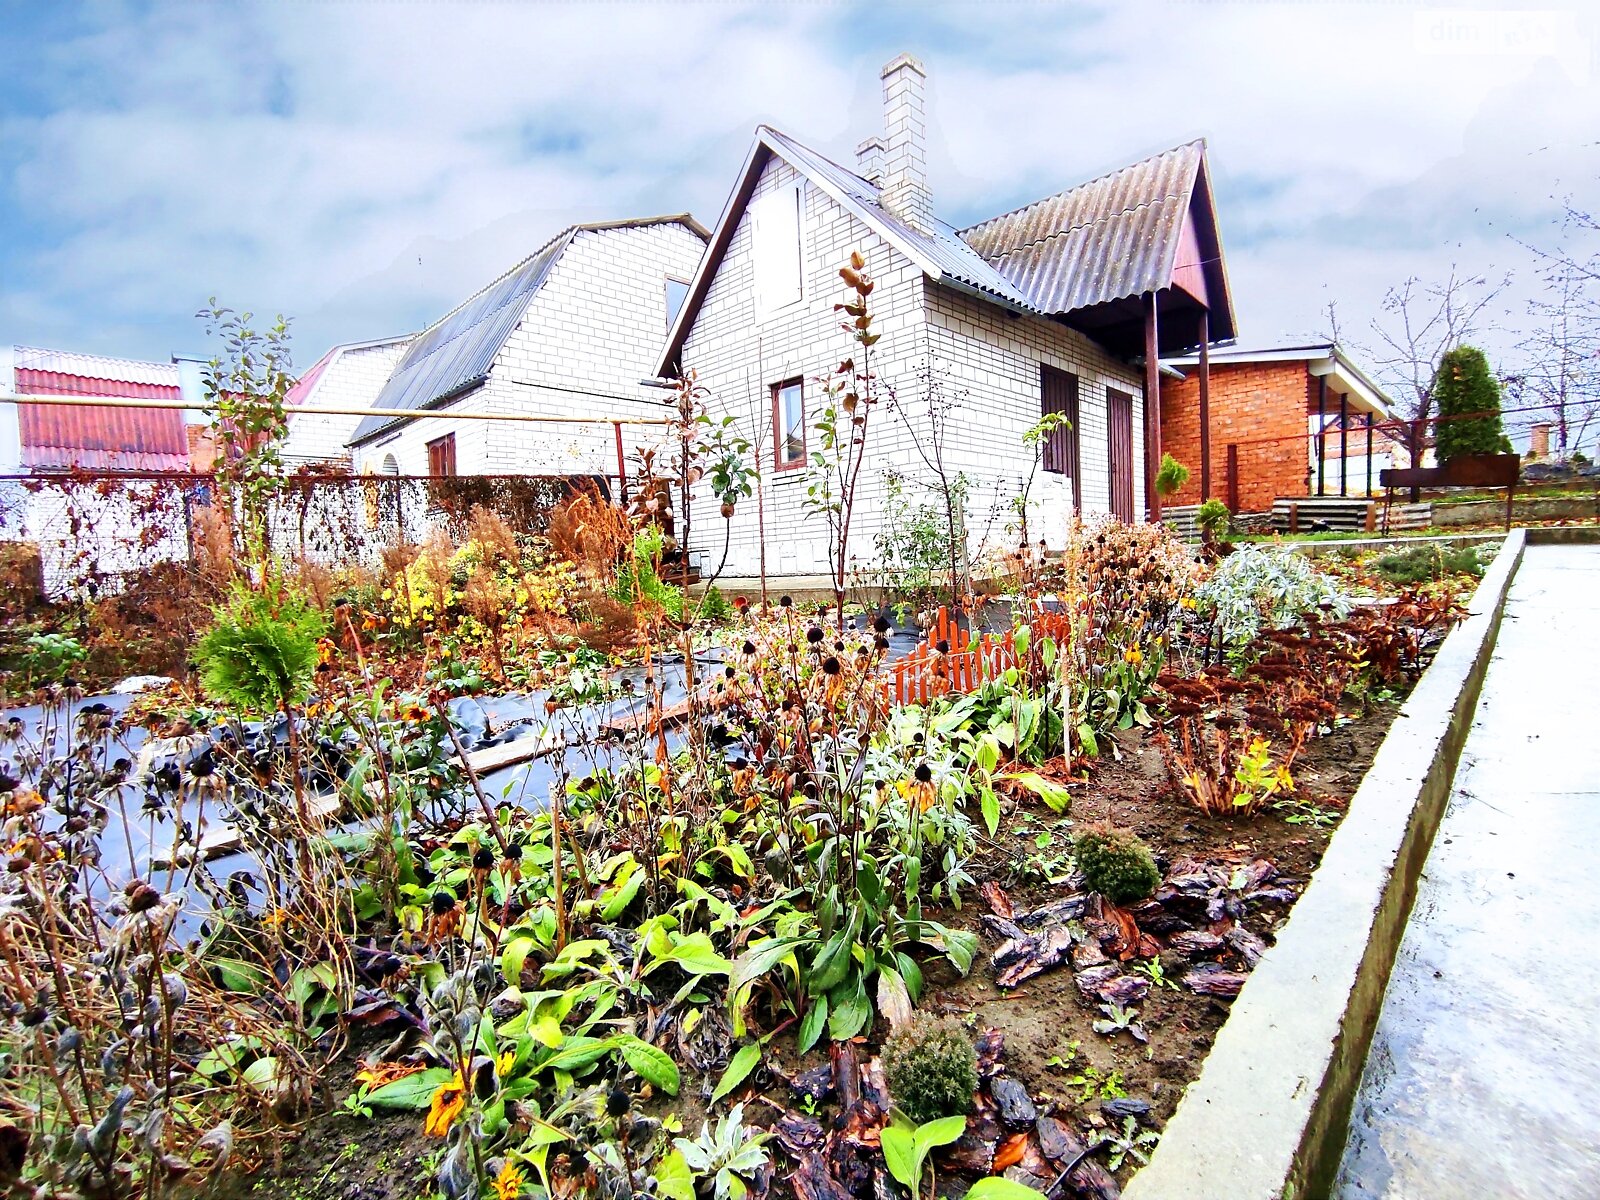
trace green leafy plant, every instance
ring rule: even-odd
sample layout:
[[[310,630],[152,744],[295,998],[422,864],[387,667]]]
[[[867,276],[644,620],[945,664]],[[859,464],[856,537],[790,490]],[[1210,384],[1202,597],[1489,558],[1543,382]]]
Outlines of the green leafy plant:
[[[1159,1142],[1159,1134],[1150,1130],[1141,1131],[1136,1117],[1127,1116],[1119,1130],[1114,1127],[1102,1134],[1096,1145],[1108,1148],[1107,1166],[1113,1171],[1120,1170],[1126,1160],[1130,1158],[1142,1165],[1149,1161],[1147,1150]]]
[[[970,1113],[977,1084],[976,1053],[967,1032],[955,1021],[918,1014],[886,1041],[881,1055],[892,1101],[912,1120],[922,1124],[941,1117]]]
[[[1178,990],[1178,985],[1166,973],[1162,962],[1159,956],[1138,962],[1135,966],[1135,970],[1149,979],[1153,987],[1158,988],[1164,987],[1174,990]]]
[[[1075,835],[1073,844],[1076,862],[1090,890],[1097,892],[1112,903],[1120,906],[1134,903],[1151,895],[1160,884],[1161,876],[1149,848],[1134,834],[1105,825],[1086,826]]]
[[[1164,498],[1169,498],[1182,489],[1190,477],[1190,469],[1176,459],[1169,453],[1163,453],[1155,479],[1156,490]]]
[[[1373,564],[1373,570],[1390,584],[1406,586],[1439,580],[1451,576],[1481,577],[1485,569],[1475,547],[1453,547],[1416,545],[1380,556]]]
[[[743,1105],[736,1105],[718,1120],[714,1130],[705,1122],[699,1139],[675,1138],[673,1144],[697,1179],[709,1181],[714,1200],[740,1200],[749,1190],[746,1182],[768,1161],[768,1155],[762,1144],[769,1135],[754,1133],[743,1125]]]
[[[293,383],[288,321],[281,315],[263,331],[254,327],[252,314],[221,307],[213,296],[196,315],[205,322],[207,336],[220,336],[224,352],[211,358],[202,370],[202,385],[212,416],[211,427],[218,451],[213,469],[223,510],[239,517],[243,549],[250,558],[264,565],[268,549],[270,507],[284,485],[285,475],[281,449],[288,432],[287,394]]]
[[[60,633],[38,633],[27,637],[23,643],[22,668],[30,683],[59,681],[87,656],[87,650],[76,638]]]
[[[922,1196],[922,1182],[927,1158],[933,1149],[953,1143],[961,1137],[966,1128],[967,1118],[963,1115],[948,1116],[915,1125],[902,1113],[896,1111],[881,1132],[881,1145],[886,1164],[895,1179],[909,1189],[914,1200]],[[929,1194],[935,1194],[935,1188],[930,1183]]]
[[[1092,1027],[1095,1032],[1104,1036],[1113,1037],[1120,1032],[1126,1032],[1141,1044],[1148,1042],[1148,1035],[1139,1020],[1139,1011],[1132,1007],[1126,1007],[1113,1003],[1099,1005],[1100,1011],[1104,1014],[1103,1018],[1094,1020]]]

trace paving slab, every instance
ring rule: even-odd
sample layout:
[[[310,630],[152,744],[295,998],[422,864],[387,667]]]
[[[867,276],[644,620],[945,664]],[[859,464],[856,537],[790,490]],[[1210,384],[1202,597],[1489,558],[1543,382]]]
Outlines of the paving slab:
[[[1592,942],[1600,927],[1600,725],[1591,682],[1600,676],[1600,546],[1529,545],[1512,584],[1503,621],[1446,813],[1435,838],[1390,981],[1358,1095],[1334,1195],[1341,1200],[1438,1200],[1481,1196],[1575,1200],[1600,1197],[1600,961]]]

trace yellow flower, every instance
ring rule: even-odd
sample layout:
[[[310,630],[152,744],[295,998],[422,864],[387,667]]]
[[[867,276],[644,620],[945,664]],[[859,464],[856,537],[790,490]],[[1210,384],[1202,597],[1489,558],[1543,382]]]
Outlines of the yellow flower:
[[[496,1200],[514,1200],[521,1195],[524,1181],[524,1172],[508,1158],[492,1184]]]
[[[1124,652],[1124,657],[1127,662],[1136,666],[1142,663],[1144,657],[1142,652],[1139,648],[1135,647],[1129,649]]]
[[[466,1088],[462,1071],[458,1071],[435,1091],[424,1127],[425,1136],[441,1137],[445,1136],[466,1105]]]
[[[1180,602],[1180,606],[1187,610],[1194,611],[1197,607],[1197,601],[1192,597],[1185,597]]]
[[[502,1077],[508,1075],[515,1062],[517,1052],[514,1047],[502,1053],[498,1058],[496,1063],[497,1073]]]

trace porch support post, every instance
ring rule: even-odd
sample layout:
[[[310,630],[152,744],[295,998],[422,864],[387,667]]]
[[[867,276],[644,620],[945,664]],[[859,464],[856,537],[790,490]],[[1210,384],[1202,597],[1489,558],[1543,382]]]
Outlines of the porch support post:
[[[1202,502],[1211,498],[1211,461],[1209,411],[1209,310],[1203,307],[1199,314],[1199,389],[1200,493]]]
[[[1347,459],[1348,431],[1347,427],[1348,417],[1348,393],[1342,392],[1340,396],[1340,450],[1341,456],[1339,493],[1342,498],[1348,495],[1348,480]]]
[[[1159,522],[1161,518],[1161,500],[1155,486],[1161,451],[1160,397],[1159,393],[1160,377],[1157,316],[1157,292],[1151,291],[1147,295],[1144,329],[1145,357],[1145,468],[1146,503],[1149,522]]]
[[[1374,437],[1374,415],[1370,410],[1366,415],[1366,495],[1372,496]]]
[[[1317,478],[1317,496],[1322,497],[1325,493],[1325,429],[1327,390],[1327,381],[1325,376],[1319,376],[1318,407],[1318,424],[1316,438]]]

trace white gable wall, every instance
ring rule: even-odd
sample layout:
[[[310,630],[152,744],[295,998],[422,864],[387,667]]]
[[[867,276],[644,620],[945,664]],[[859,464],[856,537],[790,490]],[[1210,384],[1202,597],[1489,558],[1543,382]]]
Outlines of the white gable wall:
[[[869,304],[882,339],[873,349],[873,367],[887,379],[904,374],[923,354],[923,306],[920,269],[779,158],[768,161],[740,218],[685,343],[681,361],[710,392],[713,412],[734,414],[744,436],[760,443],[768,575],[797,575],[827,571],[827,522],[804,509],[805,470],[774,470],[771,385],[798,377],[804,381],[807,424],[811,426],[824,401],[818,380],[858,348],[839,327],[842,316],[832,306],[849,298],[838,272],[854,250],[862,253],[876,285]],[[800,187],[801,297],[798,303],[766,312],[758,296],[751,212],[761,213],[765,197]],[[725,528],[718,503],[704,483],[698,489],[690,545],[702,553],[702,572],[715,572],[721,560]],[[756,498],[741,501],[730,530],[727,575],[753,575],[758,571],[760,544]],[[881,405],[872,418],[871,440],[874,444],[893,422]],[[863,492],[881,492],[878,470],[871,462],[863,468]],[[871,531],[864,531],[851,546],[871,547]],[[807,428],[808,454],[816,448],[816,431]]]
[[[559,258],[491,366],[486,384],[454,403],[469,410],[612,418],[663,418],[668,392],[639,383],[654,374],[655,358],[667,329],[665,280],[692,278],[705,243],[683,224],[671,223],[579,232]],[[401,429],[356,449],[357,471],[380,470],[386,455],[393,454],[401,474],[427,474],[426,442],[454,432],[459,474],[616,474],[614,426],[462,420],[450,419],[448,405],[440,417],[409,421]],[[660,441],[659,427],[622,427],[630,469],[638,446]]]
[[[352,347],[339,351],[317,380],[304,403],[315,406],[372,407],[407,346],[406,339],[374,346]],[[349,457],[347,441],[363,417],[299,412],[291,406],[288,437],[283,450],[285,461],[293,467],[306,463],[339,461]]]
[[[849,295],[837,272],[855,249],[865,256],[876,285],[868,304],[881,339],[870,359],[881,392],[896,391],[913,426],[923,423],[922,374],[932,365],[948,395],[965,396],[946,430],[945,459],[951,475],[963,470],[972,478],[967,525],[975,547],[996,501],[1004,505],[1019,493],[1032,459],[1020,438],[1040,418],[1040,364],[1055,366],[1079,375],[1084,509],[1089,513],[1109,509],[1105,388],[1111,385],[1134,395],[1135,506],[1142,509],[1142,390],[1139,374],[1062,324],[1028,316],[1013,317],[997,305],[930,282],[915,264],[776,156],[765,166],[684,344],[682,362],[712,394],[713,411],[733,413],[746,437],[759,441],[765,500],[766,567],[769,577],[825,574],[829,570],[826,521],[804,509],[805,470],[775,471],[770,386],[799,376],[804,379],[808,426],[824,402],[818,380],[856,350],[832,306]],[[762,316],[752,252],[752,212],[760,214],[764,197],[796,185],[801,189],[802,301]],[[872,415],[850,540],[850,554],[859,566],[869,566],[882,516],[885,471],[894,470],[914,480],[929,477],[912,439],[919,436],[880,402]],[[726,577],[754,577],[760,563],[757,505],[754,497],[741,502],[729,526]],[[705,573],[715,572],[722,558],[725,526],[714,497],[700,485],[691,537]],[[1070,483],[1042,472],[1036,477],[1034,530],[1060,529],[1071,504]],[[990,530],[991,549],[1005,545],[1003,513]],[[816,433],[808,428],[808,453],[816,448]]]

